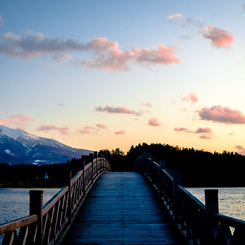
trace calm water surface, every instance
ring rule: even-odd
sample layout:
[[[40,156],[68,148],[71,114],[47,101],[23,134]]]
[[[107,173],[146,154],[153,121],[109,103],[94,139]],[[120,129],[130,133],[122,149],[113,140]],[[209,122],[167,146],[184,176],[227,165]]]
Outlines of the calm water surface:
[[[30,189],[14,188],[0,188],[0,225],[29,215],[29,193]],[[43,190],[44,204],[57,193],[60,189],[41,189]],[[30,190],[34,190],[36,189],[32,189]]]
[[[29,193],[30,189],[0,188],[0,225],[29,215]],[[236,218],[245,221],[245,188],[219,188],[219,213]],[[209,188],[186,188],[189,192],[198,198],[201,202],[205,203],[205,199],[204,190]],[[44,204],[57,193],[61,189],[44,189]],[[2,236],[0,236],[0,243],[1,245]]]
[[[29,193],[30,189],[10,188],[0,188],[0,225],[26,216],[29,215]],[[222,214],[243,220],[245,221],[245,188],[219,188],[219,212]],[[189,192],[198,198],[201,202],[205,203],[205,199],[204,190],[209,188],[186,188]],[[44,193],[44,204],[57,193],[61,189],[43,189]]]
[[[245,221],[245,188],[212,188],[214,189],[218,189],[219,203],[219,213],[228,216]],[[205,204],[205,197],[204,190],[207,189],[213,189],[211,188],[186,188],[189,192],[199,199],[201,202]]]

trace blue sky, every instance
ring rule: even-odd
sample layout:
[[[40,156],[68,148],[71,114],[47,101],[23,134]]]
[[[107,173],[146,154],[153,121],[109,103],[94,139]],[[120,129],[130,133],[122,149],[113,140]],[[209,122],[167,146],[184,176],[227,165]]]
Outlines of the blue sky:
[[[73,147],[97,150],[106,148],[110,149],[119,147],[126,151],[133,145],[144,142],[168,144],[220,152],[224,150],[244,153],[245,113],[244,96],[245,34],[243,27],[245,12],[245,1],[201,1],[66,1],[2,1],[0,3],[0,124],[14,128],[22,128],[30,133],[45,137],[54,138]]]

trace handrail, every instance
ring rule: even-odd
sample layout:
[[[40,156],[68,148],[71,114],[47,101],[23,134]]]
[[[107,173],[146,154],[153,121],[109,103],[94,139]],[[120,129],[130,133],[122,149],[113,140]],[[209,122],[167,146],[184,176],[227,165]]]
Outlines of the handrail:
[[[105,172],[110,171],[110,164],[105,158],[97,157],[97,152],[95,155],[91,154],[89,156],[82,156],[83,165],[83,169],[81,170],[72,178],[70,173],[69,185],[64,187],[43,206],[43,191],[30,191],[30,215],[26,217],[22,218],[0,226],[0,235],[4,235],[2,245],[9,244],[7,245],[16,244],[25,244],[51,245],[61,241],[64,236],[65,235],[74,219],[89,191],[98,177]],[[89,164],[85,164],[86,160],[90,160]]]
[[[134,164],[134,169],[143,172],[149,178],[156,188],[161,197],[162,200],[180,231],[185,237],[190,244],[216,244],[220,245],[227,244],[227,245],[234,244],[245,245],[245,221],[222,215],[218,213],[218,190],[205,190],[205,205],[201,202],[183,187],[180,182],[181,182],[180,176],[177,172],[172,176],[156,162],[152,160],[148,153],[145,153],[137,158]]]
[[[43,208],[43,214],[45,214],[59,201],[61,197],[65,195],[68,191],[68,187],[66,186],[64,187],[45,204]]]
[[[1,225],[0,228],[0,233],[1,235],[5,233],[12,232],[10,231],[15,230],[23,226],[24,225],[28,225],[32,223],[37,222],[38,217],[36,216],[38,215],[30,215],[23,218],[19,219],[18,219],[12,222],[5,224]]]
[[[231,217],[220,214],[213,214],[213,215],[215,218],[216,219],[220,222],[227,224],[232,227],[234,228],[239,227],[244,229],[245,231],[245,221],[244,221]]]

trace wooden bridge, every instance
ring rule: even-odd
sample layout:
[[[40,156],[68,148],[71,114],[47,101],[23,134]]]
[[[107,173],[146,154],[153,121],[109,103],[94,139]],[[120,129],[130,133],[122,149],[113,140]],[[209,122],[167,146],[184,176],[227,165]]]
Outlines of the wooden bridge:
[[[148,153],[138,157],[134,165],[134,172],[110,172],[110,166],[106,159],[96,155],[86,164],[87,157],[83,157],[83,168],[74,178],[70,179],[69,185],[62,189],[43,207],[43,191],[30,191],[30,216],[0,226],[0,235],[4,235],[2,244],[36,244],[40,245],[63,244],[158,244],[245,244],[245,222],[229,217],[218,214],[218,190],[205,190],[205,206],[180,185],[180,176],[176,173],[171,175],[159,164],[153,161]]]

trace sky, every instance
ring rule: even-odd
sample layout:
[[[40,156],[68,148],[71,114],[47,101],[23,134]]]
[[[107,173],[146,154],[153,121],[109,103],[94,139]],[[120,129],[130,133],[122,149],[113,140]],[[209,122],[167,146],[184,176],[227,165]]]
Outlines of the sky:
[[[0,124],[12,128],[20,128],[32,134],[48,138],[52,138],[72,147],[94,150],[119,148],[126,152],[134,145],[141,143],[159,143],[214,152],[230,151],[245,154],[245,33],[243,24],[245,20],[245,0],[232,1],[228,0],[204,1],[184,0],[116,0],[70,0],[34,1],[0,0]]]

